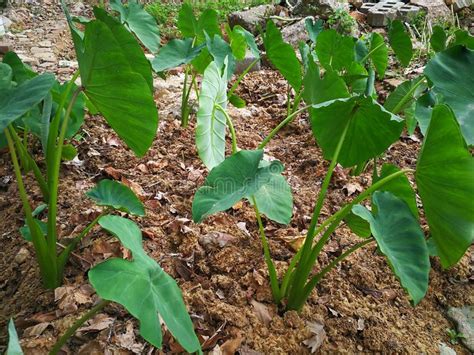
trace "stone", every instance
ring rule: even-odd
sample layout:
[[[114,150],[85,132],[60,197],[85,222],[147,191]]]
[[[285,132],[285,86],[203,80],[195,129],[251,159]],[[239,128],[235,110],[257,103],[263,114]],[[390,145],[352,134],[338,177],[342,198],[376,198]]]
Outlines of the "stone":
[[[444,18],[448,18],[451,16],[451,12],[449,8],[445,3],[444,0],[411,0],[409,4],[415,5],[421,8],[426,11],[427,17],[430,19]]]
[[[397,9],[397,18],[403,21],[409,22],[415,18],[420,11],[420,9],[418,6],[414,6],[409,4],[404,4],[404,5]]]
[[[246,10],[234,12],[228,15],[228,21],[231,28],[237,25],[241,26],[250,32],[254,34],[258,34],[258,29],[260,28],[264,29],[266,24],[266,20],[269,16],[274,15],[275,11],[275,7],[272,5],[260,5]]]
[[[456,324],[457,332],[462,334],[464,336],[459,340],[472,352],[474,352],[474,306],[466,306],[462,308],[452,307],[448,309],[447,316]]]
[[[59,60],[58,65],[61,68],[78,68],[78,63],[77,61]]]
[[[283,40],[291,45],[296,48],[298,47],[298,43],[302,41],[305,42],[309,40],[309,36],[305,27],[305,19],[302,19],[282,29],[281,31]]]
[[[14,260],[17,264],[21,264],[25,262],[30,256],[30,253],[27,248],[23,247],[22,247],[17,254],[14,259]]]
[[[452,3],[454,11],[457,12],[465,8],[467,8],[473,5],[474,4],[474,0],[453,0]],[[449,5],[448,2],[447,5]]]
[[[300,0],[297,5],[293,8],[292,13],[298,16],[317,16],[326,19],[332,14],[333,14],[336,9],[341,8],[345,9],[347,12],[349,9],[349,5],[348,0]]]
[[[245,57],[241,60],[236,62],[236,66],[234,72],[237,75],[241,74],[251,63],[257,59],[250,50],[247,50]],[[250,72],[258,71],[261,70],[261,62],[262,61],[258,60],[249,71]]]
[[[410,5],[400,1],[391,0],[387,0],[377,3],[364,3],[359,11],[367,15],[367,23],[374,27],[382,27],[387,25],[390,20],[398,19],[404,21],[408,21],[414,18],[419,13],[420,9],[418,6]]]

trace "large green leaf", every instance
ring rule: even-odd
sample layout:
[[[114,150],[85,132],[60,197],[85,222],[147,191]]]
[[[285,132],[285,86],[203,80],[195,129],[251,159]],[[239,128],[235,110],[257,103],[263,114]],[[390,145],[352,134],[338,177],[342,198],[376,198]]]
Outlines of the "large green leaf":
[[[411,80],[404,81],[401,85],[396,87],[394,91],[390,93],[386,100],[384,104],[384,108],[392,113],[397,114],[403,111],[407,108],[413,103],[415,99],[421,95],[427,87],[420,82],[426,79],[422,76],[419,77]]]
[[[279,174],[283,169],[282,164],[278,161],[273,161],[269,164],[259,165],[263,156],[263,150],[256,150],[252,151],[242,150],[227,158],[210,172],[203,186],[198,189],[193,200],[192,213],[194,222],[200,222],[208,216],[218,212],[223,211],[231,207],[243,198],[253,196],[263,186],[269,183],[275,174]],[[265,198],[264,193],[260,196]]]
[[[0,90],[5,91],[3,90],[8,90],[10,89],[12,85],[12,81],[13,73],[12,68],[8,65],[4,63],[0,63]]]
[[[474,240],[474,159],[467,148],[459,126],[452,111],[446,105],[439,105],[434,108],[432,117],[418,161],[416,172],[416,180],[431,235],[437,248],[441,263],[446,268],[456,264]]]
[[[425,67],[425,74],[433,83],[433,91],[442,97],[442,101],[447,104],[452,108],[461,127],[461,130],[466,141],[470,145],[474,145],[474,51],[468,49],[462,46],[455,46],[437,54]]]
[[[161,72],[176,67],[180,65],[189,63],[199,55],[204,45],[194,46],[193,48],[193,38],[186,38],[184,39],[174,39],[161,48],[158,54],[152,61],[153,70],[156,72]]]
[[[23,355],[23,354],[17,332],[12,318],[9,322],[8,325],[8,346],[6,351],[6,355]]]
[[[472,36],[467,30],[463,30],[459,29],[455,31],[455,40],[450,43],[450,47],[458,45],[462,45],[468,48],[469,49],[474,50],[474,36]]]
[[[3,63],[8,64],[11,68],[13,72],[13,79],[17,84],[21,84],[25,81],[34,77],[38,75],[34,72],[27,66],[23,63],[16,53],[10,51],[5,54],[3,58]]]
[[[260,58],[260,52],[255,41],[254,35],[239,25],[237,25],[232,28],[232,30],[228,29],[228,33],[230,40],[230,44],[233,52],[236,59],[240,60],[244,59],[246,52],[247,47],[249,48],[255,58]]]
[[[269,171],[270,175],[268,182],[261,186],[254,195],[259,211],[272,220],[282,224],[288,224],[291,220],[293,209],[293,199],[290,186],[285,178],[281,173],[283,169],[283,166],[275,163]],[[271,166],[272,162],[261,160],[259,168],[265,168]],[[248,195],[246,197],[251,204],[253,204],[252,196]]]
[[[326,71],[322,78],[318,67],[314,62],[311,55],[309,55],[308,63],[308,67],[303,80],[304,89],[303,94],[304,101],[308,104],[319,104],[323,102],[340,98],[346,98],[350,96],[346,85],[343,79],[332,70]]]
[[[437,26],[433,26],[433,31],[432,35],[430,39],[430,43],[434,51],[437,52],[444,51],[442,50],[446,49],[446,45],[447,37],[443,27],[436,25]]]
[[[433,91],[429,89],[429,91],[419,97],[416,101],[415,108],[415,112],[414,114],[419,126],[421,133],[425,135],[429,125],[431,119],[433,108],[437,103],[437,97]]]
[[[353,38],[351,37],[340,35],[335,29],[329,29],[321,32],[318,36],[316,46],[316,52],[321,65],[326,69],[332,69],[336,71],[340,71],[344,68],[349,68],[355,58],[355,43]]]
[[[396,20],[391,23],[389,31],[389,42],[397,57],[400,62],[403,66],[407,66],[410,62],[413,55],[413,50],[411,41],[410,36],[405,29],[403,24],[400,20]]]
[[[211,9],[206,9],[197,20],[194,15],[192,5],[184,2],[179,12],[177,26],[184,38],[185,37],[196,38],[196,43],[199,44],[205,41],[205,33],[211,37],[215,35],[221,35],[217,12]]]
[[[347,132],[337,161],[344,167],[351,167],[375,157],[382,153],[394,142],[399,138],[404,125],[401,119],[387,111],[371,98],[359,96],[348,99],[340,99],[327,102],[318,105],[314,105],[311,111],[311,122],[313,133],[319,145],[322,149],[324,157],[329,160],[333,159],[337,145],[347,126]]]
[[[188,353],[200,351],[200,344],[194,332],[192,322],[188,314],[179,288],[175,281],[151,258],[143,251],[141,232],[135,223],[127,219],[116,216],[103,216],[98,223],[105,229],[120,239],[121,243],[132,252],[133,257],[132,261],[119,258],[112,258],[92,268],[88,274],[90,281],[100,297],[120,303],[136,318],[140,321],[140,334],[153,345],[160,348],[162,344],[162,336],[160,318],[161,317],[169,330]]]
[[[228,80],[230,80],[235,69],[236,62],[232,50],[231,46],[219,35],[215,35],[212,39],[206,34],[206,42],[207,48],[209,52],[212,56],[218,68],[223,68],[225,64],[226,77],[224,77]]]
[[[118,182],[106,179],[99,182],[94,188],[85,193],[86,195],[93,200],[100,206],[106,206],[138,216],[144,216],[145,214],[144,208],[142,203],[132,191],[130,188]]]
[[[151,72],[148,63],[148,70],[146,74],[144,65],[140,65],[146,58],[133,37],[122,25],[116,22],[112,25],[111,21],[104,22],[99,20],[95,20],[86,24],[84,43],[75,45],[81,74],[82,84],[86,94],[92,103],[104,116],[109,124],[134,152],[140,156],[144,155],[152,143],[156,133],[158,121],[158,115],[151,90],[152,85]],[[136,64],[130,59],[141,57],[140,61]],[[84,52],[80,51],[83,46]]]
[[[404,201],[398,198],[389,192],[375,192],[373,196],[373,202],[377,207],[377,213],[374,215],[364,207],[358,204],[352,208],[353,213],[361,217],[370,223],[371,231],[376,240],[380,250],[386,257],[393,271],[400,281],[403,288],[407,291],[415,305],[420,302],[426,293],[428,288],[430,265],[428,250],[423,232],[418,222]]]
[[[23,115],[34,107],[46,97],[54,84],[54,76],[49,74],[44,74],[26,81],[24,81],[21,85],[8,89],[0,89],[0,131],[2,131],[12,122]]]
[[[295,91],[299,91],[302,84],[302,80],[301,65],[292,46],[289,44],[283,41],[281,32],[273,22],[274,21],[268,21],[266,27],[266,32],[263,40],[267,56],[270,61],[287,81]]]
[[[196,142],[198,153],[205,166],[211,169],[219,164],[224,160],[225,152],[225,144],[226,118],[223,112],[217,108],[217,104],[225,111],[227,103],[227,80],[226,67],[221,76],[221,70],[214,61],[205,69],[199,101],[199,109],[197,113]]]
[[[160,39],[159,30],[155,19],[148,12],[144,10],[142,5],[135,0],[129,0],[127,8],[123,5],[121,0],[110,0],[110,7],[114,10],[119,12],[121,22],[126,24],[130,30],[134,33],[147,49],[153,53],[157,53],[160,45]]]
[[[371,36],[370,47],[370,57],[375,68],[378,74],[378,78],[383,78],[388,64],[388,49],[386,45],[383,37],[378,33],[373,32]]]

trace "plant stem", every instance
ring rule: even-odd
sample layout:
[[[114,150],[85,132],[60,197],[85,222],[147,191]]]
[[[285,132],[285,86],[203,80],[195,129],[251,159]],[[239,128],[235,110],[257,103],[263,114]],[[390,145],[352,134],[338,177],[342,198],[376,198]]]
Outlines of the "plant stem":
[[[188,91],[187,86],[187,84],[189,72],[189,67],[187,64],[185,70],[185,75],[183,85],[182,95],[181,106],[181,127],[186,128],[188,124],[188,116],[189,112],[188,103],[189,94],[192,87],[192,82]]]
[[[300,91],[296,96],[292,106],[291,113],[294,113],[298,108],[302,97],[303,91],[304,90],[300,90]]]
[[[385,42],[382,42],[374,48],[370,50],[366,56],[362,58],[359,62],[363,64],[372,54],[385,44]]]
[[[367,239],[355,245],[347,250],[342,254],[338,257],[332,261],[318,273],[311,278],[305,286],[303,291],[300,296],[297,302],[288,303],[287,310],[295,310],[300,311],[313,289],[319,281],[339,263],[345,259],[354,252],[359,249],[370,243],[374,242],[374,239]]]
[[[71,336],[75,333],[77,329],[83,325],[86,321],[90,319],[94,316],[107,305],[112,301],[102,300],[98,303],[90,310],[75,322],[61,337],[56,343],[53,347],[49,353],[49,355],[56,355],[66,343]]]
[[[275,267],[270,254],[268,243],[265,233],[261,217],[255,197],[253,195],[251,198],[253,203],[259,228],[260,238],[261,236],[261,241],[264,252],[264,257],[269,271],[270,283],[273,297],[276,304],[279,304],[282,296],[280,291],[279,286],[278,280]]]
[[[278,132],[278,131],[284,127],[293,120],[295,116],[312,106],[313,105],[308,105],[294,112],[289,115],[274,128],[269,134],[260,144],[257,149],[263,149],[268,143]]]
[[[261,58],[256,58],[255,60],[251,62],[247,68],[241,73],[229,91],[227,96],[229,97],[233,95],[233,94],[244,77],[252,68],[260,59]]]
[[[47,255],[47,245],[40,229],[33,217],[31,207],[29,203],[21,172],[21,170],[13,141],[8,129],[7,127],[4,131],[7,141],[13,165],[19,192],[25,214],[27,224],[30,229],[31,234],[42,276],[44,285],[49,286],[50,280],[48,276],[50,273],[50,264]]]
[[[238,150],[236,134],[232,121],[226,110],[222,108],[219,104],[216,104],[215,106],[217,110],[218,110],[223,113],[226,118],[226,121],[229,127],[229,130],[231,134],[232,142],[232,154],[235,154]]]
[[[368,77],[366,85],[365,95],[368,97],[371,97],[373,93],[374,89],[375,78],[375,74],[374,70],[370,67],[368,70]]]
[[[426,78],[422,78],[412,86],[402,99],[398,103],[393,109],[392,112],[394,114],[398,114],[403,108],[408,101],[412,99],[412,96],[415,91],[421,84],[425,82]]]
[[[50,191],[50,196],[48,212],[47,241],[50,255],[56,255],[56,251],[57,233],[56,229],[57,209],[57,205],[59,182],[59,174],[62,151],[63,144],[72,108],[76,101],[78,96],[81,92],[83,88],[77,88],[73,94],[68,106],[62,123],[61,128],[57,142],[57,146],[55,148],[52,163],[53,165],[50,170],[51,174],[49,177]],[[62,275],[56,274],[56,282],[59,286],[62,276]],[[57,261],[55,257],[54,269],[55,268],[57,274]]]

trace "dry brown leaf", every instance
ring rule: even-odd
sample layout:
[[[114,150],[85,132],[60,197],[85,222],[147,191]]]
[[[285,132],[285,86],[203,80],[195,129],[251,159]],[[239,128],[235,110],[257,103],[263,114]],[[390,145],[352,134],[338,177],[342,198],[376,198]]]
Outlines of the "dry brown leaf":
[[[115,321],[115,319],[105,314],[102,313],[97,315],[92,319],[88,321],[87,325],[82,327],[77,330],[80,332],[95,332],[103,330],[109,328],[111,324]]]
[[[144,163],[140,164],[137,166],[137,170],[138,170],[144,173],[149,173],[148,167],[144,164],[142,164]]]
[[[121,182],[125,185],[129,187],[141,200],[146,200],[149,195],[150,194],[147,194],[141,186],[141,185],[137,183],[122,176],[121,178]]]
[[[221,247],[221,248],[235,241],[236,239],[234,236],[226,233],[218,232],[211,232],[207,234],[199,237],[199,243],[203,246],[207,246],[212,245]]]
[[[322,324],[318,322],[308,322],[307,324],[309,328],[314,335],[310,338],[302,342],[311,350],[311,353],[314,353],[320,348],[324,341],[326,337],[326,332],[325,332],[323,324]]]
[[[110,146],[115,147],[119,147],[120,145],[120,141],[117,137],[111,136],[106,141],[106,143]]]
[[[51,323],[47,322],[42,322],[44,323],[40,323],[31,327],[26,328],[24,331],[23,336],[28,337],[34,336],[38,336],[42,334],[50,325],[51,327]]]
[[[133,352],[137,354],[141,354],[145,346],[143,343],[137,342],[135,335],[134,326],[132,322],[128,321],[126,324],[126,329],[125,333],[115,335],[115,342],[120,346]]]
[[[282,236],[281,239],[288,243],[291,248],[295,251],[299,251],[299,250],[303,245],[306,238],[305,236]]]
[[[355,182],[351,182],[349,183],[348,183],[343,186],[343,190],[346,192],[347,196],[351,196],[357,192],[359,192],[363,191],[363,188],[359,183]]]
[[[243,206],[243,201],[241,200],[239,201],[235,204],[232,207],[233,210],[240,210]]]
[[[253,307],[257,317],[260,320],[267,326],[269,325],[272,319],[272,317],[269,312],[267,306],[257,301],[252,299],[250,302]]]
[[[221,350],[223,355],[234,355],[244,339],[240,336],[236,337],[238,338],[230,339],[225,342],[220,346],[220,350]]]
[[[116,180],[120,180],[122,176],[122,171],[114,168],[111,166],[109,166],[104,168],[104,172],[110,177],[111,177]]]

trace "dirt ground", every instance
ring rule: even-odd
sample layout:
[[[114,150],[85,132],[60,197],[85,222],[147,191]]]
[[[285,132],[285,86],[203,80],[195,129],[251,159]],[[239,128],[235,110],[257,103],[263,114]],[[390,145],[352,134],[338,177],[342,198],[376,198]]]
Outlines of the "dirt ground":
[[[438,344],[450,342],[446,331],[454,326],[444,317],[448,306],[460,306],[474,303],[472,264],[474,254],[468,253],[458,266],[443,272],[438,261],[433,258],[428,295],[418,306],[412,307],[385,260],[372,244],[354,254],[319,283],[300,315],[292,311],[281,315],[273,304],[253,209],[246,202],[195,225],[191,220],[191,206],[194,193],[208,174],[198,157],[194,143],[194,122],[185,130],[179,124],[179,98],[183,75],[178,71],[166,81],[155,79],[155,96],[160,115],[159,131],[152,147],[144,158],[138,159],[124,145],[100,117],[88,117],[83,132],[83,139],[74,142],[80,152],[77,160],[63,166],[61,173],[59,227],[62,238],[73,235],[95,217],[100,210],[83,194],[103,177],[124,181],[136,191],[147,207],[147,216],[136,220],[143,230],[145,250],[178,281],[204,350],[216,354],[255,354],[310,353],[309,346],[324,335],[317,326],[322,324],[326,337],[318,352],[357,353],[439,353]],[[32,246],[20,238],[18,230],[25,222],[8,152],[1,151],[0,159],[0,352],[6,343],[6,322],[13,316],[26,354],[44,354],[68,326],[98,300],[87,280],[87,271],[93,265],[111,256],[121,256],[123,251],[115,239],[96,228],[83,242],[67,267],[64,285],[52,292],[42,288]],[[294,253],[292,246],[300,240],[308,225],[313,206],[328,164],[316,145],[306,116],[302,114],[267,146],[265,153],[282,161],[294,195],[294,215],[289,226],[281,226],[266,220],[265,226],[272,254],[279,269],[284,269]],[[285,81],[272,70],[263,70],[246,76],[237,93],[247,101],[247,108],[228,110],[235,123],[240,149],[253,149],[285,116]],[[162,352],[154,350],[138,335],[137,324],[121,306],[111,304],[68,342],[69,353],[84,354],[177,353],[183,350],[166,332]],[[37,41],[48,40],[57,59],[73,60],[73,53],[65,22],[58,8],[35,6],[17,13],[25,18],[18,33],[27,39],[13,42],[13,47],[29,56]],[[337,169],[322,215],[328,216],[370,184],[370,174],[352,178],[347,170]],[[415,167],[421,136],[405,137],[389,149],[385,159],[402,167]],[[331,239],[321,256],[318,269],[359,239],[343,226]],[[41,61],[34,68],[56,72],[62,80],[68,78],[75,69]],[[41,203],[39,190],[28,177],[27,184],[33,206]],[[459,354],[468,353],[460,345],[449,345]],[[39,154],[39,146],[32,146],[33,151]]]

